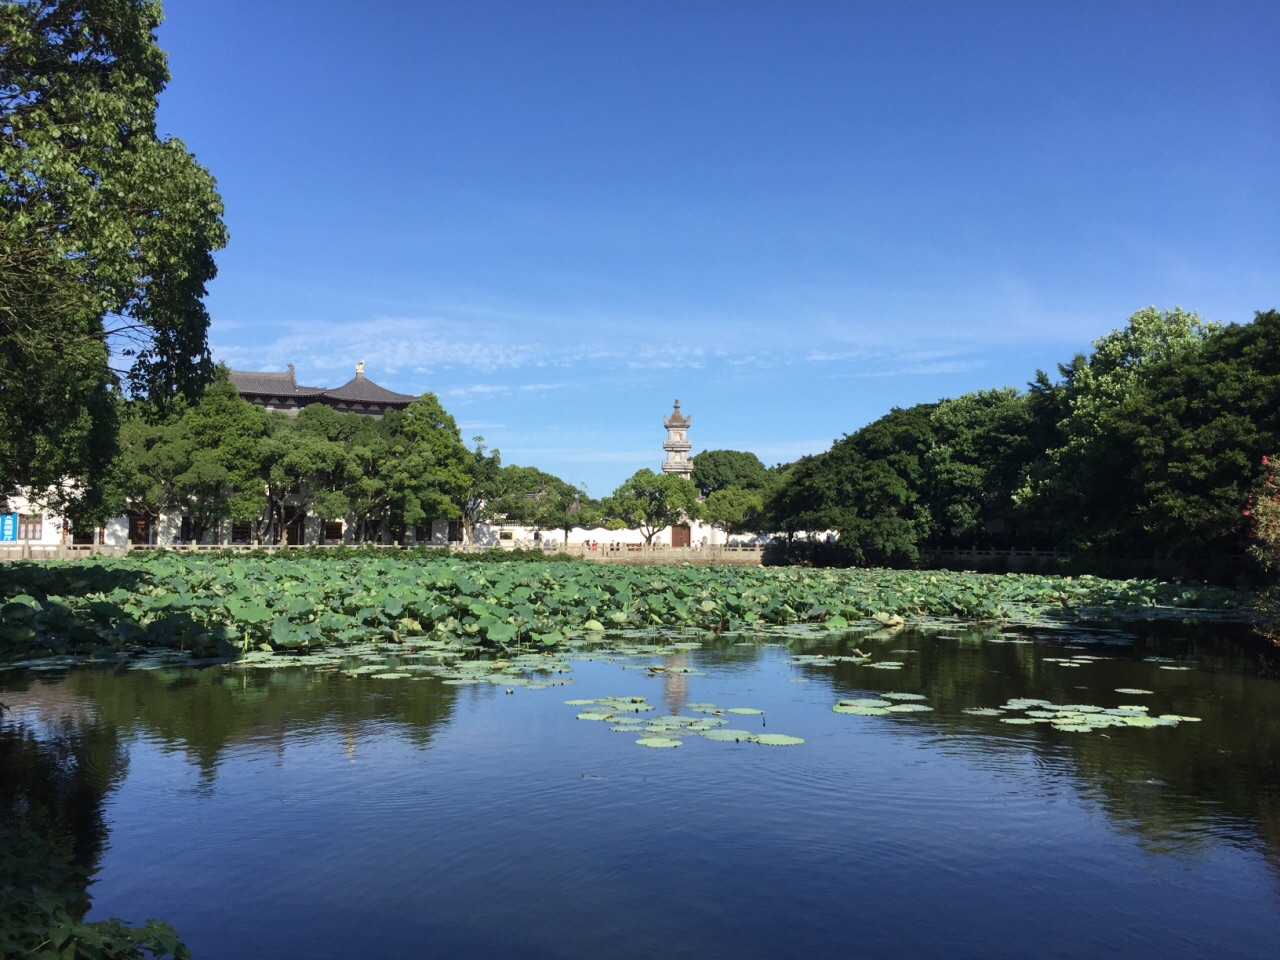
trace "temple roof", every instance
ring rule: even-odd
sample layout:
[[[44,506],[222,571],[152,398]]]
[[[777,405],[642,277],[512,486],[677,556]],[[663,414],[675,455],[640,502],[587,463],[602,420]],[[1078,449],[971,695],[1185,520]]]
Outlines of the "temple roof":
[[[250,394],[268,396],[297,396],[310,395],[322,392],[324,388],[302,387],[297,384],[292,368],[286,372],[254,372],[230,370],[231,382],[241,394]]]
[[[365,378],[361,372],[340,387],[324,390],[324,396],[335,400],[353,402],[389,404],[407,404],[419,399],[415,396],[397,393],[389,390]]]
[[[296,381],[292,363],[287,372],[274,372],[230,371],[230,380],[241,395],[282,398],[294,398],[300,401],[311,399],[320,402],[359,403],[403,407],[416,400],[417,396],[398,393],[387,389],[365,378],[362,363],[357,366],[356,376],[341,386],[334,388],[300,386]]]

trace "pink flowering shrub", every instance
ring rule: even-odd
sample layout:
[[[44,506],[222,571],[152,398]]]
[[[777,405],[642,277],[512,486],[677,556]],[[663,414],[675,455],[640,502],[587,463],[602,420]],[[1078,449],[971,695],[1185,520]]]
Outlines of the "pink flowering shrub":
[[[1252,536],[1250,551],[1264,570],[1270,572],[1280,570],[1280,459],[1263,456],[1262,461],[1263,470],[1245,512],[1250,521]],[[1280,584],[1273,584],[1258,594],[1257,605],[1258,621],[1255,626],[1259,634],[1280,646]]]
[[[1263,471],[1245,512],[1251,523],[1253,541],[1249,549],[1261,566],[1268,571],[1280,569],[1280,462],[1277,458],[1263,456],[1262,461]]]

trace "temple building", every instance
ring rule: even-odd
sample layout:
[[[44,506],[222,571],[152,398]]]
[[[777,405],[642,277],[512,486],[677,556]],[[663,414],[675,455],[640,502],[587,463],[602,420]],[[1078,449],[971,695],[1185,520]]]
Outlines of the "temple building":
[[[419,398],[387,390],[364,376],[364,361],[356,364],[356,376],[341,386],[332,388],[302,386],[297,383],[293,363],[289,364],[286,372],[264,372],[230,371],[231,381],[243,399],[258,406],[296,416],[301,409],[309,404],[320,403],[345,413],[357,413],[380,419],[387,411],[403,409]]]
[[[692,445],[687,439],[687,432],[692,420],[680,412],[680,400],[675,399],[673,413],[669,416],[664,416],[663,420],[668,436],[662,447],[667,455],[662,464],[662,472],[670,474],[676,474],[688,480],[691,476],[693,465],[687,457]]]

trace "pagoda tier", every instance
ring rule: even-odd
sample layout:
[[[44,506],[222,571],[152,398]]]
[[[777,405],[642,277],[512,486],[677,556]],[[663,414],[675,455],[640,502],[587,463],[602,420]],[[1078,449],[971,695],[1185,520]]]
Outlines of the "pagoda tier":
[[[691,423],[691,418],[681,413],[679,400],[675,399],[673,413],[669,416],[664,416],[663,421],[668,434],[667,440],[663,444],[663,449],[669,455],[662,463],[662,472],[670,474],[676,474],[687,478],[691,476],[692,464],[687,455],[692,446],[687,437],[687,431]]]

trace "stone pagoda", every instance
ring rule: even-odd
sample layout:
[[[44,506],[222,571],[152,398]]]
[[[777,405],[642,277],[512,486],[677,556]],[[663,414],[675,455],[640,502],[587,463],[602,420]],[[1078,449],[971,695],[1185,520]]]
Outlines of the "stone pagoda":
[[[680,401],[675,399],[673,413],[669,416],[664,416],[663,421],[668,434],[667,440],[663,443],[663,448],[667,455],[662,464],[662,472],[670,474],[675,474],[686,479],[691,477],[693,466],[688,457],[691,445],[687,438],[687,431],[691,423],[691,418],[681,414]]]

